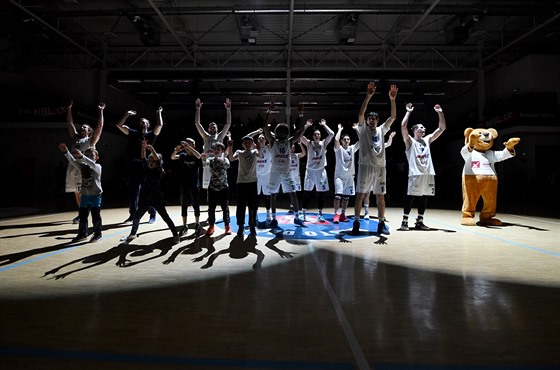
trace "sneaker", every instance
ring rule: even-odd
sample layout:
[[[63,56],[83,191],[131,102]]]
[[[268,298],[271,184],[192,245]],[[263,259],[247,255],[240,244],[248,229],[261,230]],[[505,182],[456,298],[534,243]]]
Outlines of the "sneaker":
[[[359,235],[360,233],[360,224],[359,220],[354,220],[352,230],[351,234],[352,233],[354,235]]]
[[[244,231],[243,227],[239,226],[239,228],[236,235],[237,237],[242,238],[244,237]]]
[[[124,221],[122,222],[125,223],[129,223],[133,222],[133,217],[132,215],[128,215],[130,216]]]
[[[308,220],[305,213],[303,214],[302,215],[301,220],[305,222],[309,221]]]
[[[307,227],[301,219],[296,217],[295,219],[294,217],[294,224],[301,227]]]
[[[155,216],[150,216],[150,218],[148,222],[150,224],[152,224],[156,222],[156,216],[154,215]]]
[[[251,236],[255,236],[257,235],[256,228],[253,226],[251,226],[250,229],[250,234]]]
[[[269,226],[272,228],[274,228],[278,227],[278,223],[277,219],[273,219],[269,222]]]
[[[181,242],[180,237],[179,235],[175,235],[174,234],[173,239],[174,244],[179,244]]]
[[[80,220],[80,217],[78,216],[76,217],[72,220],[73,225],[74,224],[78,224]]]
[[[200,235],[202,232],[202,228],[200,224],[201,223],[196,223],[195,226],[195,235]]]
[[[293,215],[294,213],[295,212],[293,207],[290,207],[288,213],[288,214]]]
[[[408,222],[403,221],[401,224],[401,227],[397,230],[404,231],[409,231],[410,229],[409,230]]]
[[[82,241],[86,239],[87,239],[87,234],[78,234],[74,239],[73,237],[72,242],[77,242]]]
[[[126,242],[130,242],[138,237],[136,234],[132,234],[130,235],[126,238]]]
[[[431,229],[425,225],[424,224],[422,221],[417,221],[414,228],[417,230],[429,231]]]
[[[188,231],[188,226],[186,225],[184,225],[179,232],[179,235],[182,236],[186,235]]]
[[[369,212],[366,212],[364,215],[364,220],[368,220],[370,219],[370,215]]]
[[[227,235],[231,235],[232,233],[232,231],[230,225],[226,225],[225,228],[225,234]]]
[[[102,237],[101,233],[94,233],[93,237],[90,240],[91,243],[94,243],[102,239]]]
[[[207,230],[205,234],[205,235],[210,236],[214,233],[215,229],[214,225],[210,225]]]
[[[333,222],[334,224],[338,224],[339,222],[339,217],[341,217],[337,214],[335,214],[333,218]]]
[[[348,222],[349,220],[345,215],[345,213],[342,213],[339,218],[339,221],[342,222]]]
[[[389,230],[384,221],[381,221],[378,223],[377,234],[382,234],[388,235],[390,234]]]
[[[267,215],[266,219],[266,223],[267,225],[271,223],[273,219],[272,218],[270,215]]]
[[[325,219],[323,215],[321,214],[319,214],[317,218],[317,221],[320,222],[325,222]]]

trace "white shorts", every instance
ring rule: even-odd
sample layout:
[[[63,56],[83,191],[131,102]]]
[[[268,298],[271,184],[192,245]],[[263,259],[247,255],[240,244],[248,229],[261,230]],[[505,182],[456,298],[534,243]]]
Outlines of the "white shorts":
[[[407,194],[411,196],[435,196],[435,175],[417,175],[415,176],[408,176],[408,183]]]
[[[325,169],[313,170],[307,169],[305,174],[304,183],[303,187],[304,191],[311,191],[315,188],[317,192],[322,192],[329,191],[329,186],[328,181],[327,174]]]
[[[296,174],[293,170],[292,172],[292,176],[294,183],[296,193],[302,191],[301,178],[299,172],[297,173]]]
[[[270,172],[270,178],[268,188],[270,194],[275,194],[279,193],[280,187],[282,185],[282,193],[288,193],[295,192],[296,185],[289,170],[285,172]]]
[[[270,172],[261,175],[257,175],[257,194],[261,195],[261,191],[263,195],[270,195],[270,192],[268,188],[270,176]]]
[[[204,166],[203,169],[203,173],[202,188],[207,190],[210,183],[211,175],[211,171],[210,166]]]
[[[369,193],[370,191],[376,194],[386,194],[386,177],[385,166],[358,165],[358,174],[356,188],[356,193]]]
[[[340,195],[353,196],[355,195],[355,191],[354,176],[347,176],[343,177],[336,177],[334,182],[335,188],[335,194]]]
[[[66,175],[65,186],[65,192],[80,192],[82,182],[81,171],[71,165],[69,165],[67,169]]]

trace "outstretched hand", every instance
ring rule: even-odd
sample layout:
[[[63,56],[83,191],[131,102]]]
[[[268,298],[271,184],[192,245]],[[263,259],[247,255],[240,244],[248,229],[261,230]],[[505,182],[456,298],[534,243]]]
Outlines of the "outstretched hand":
[[[407,102],[406,107],[407,112],[412,112],[414,109],[414,107],[412,103],[408,103]]]
[[[367,93],[368,95],[372,95],[374,94],[376,90],[376,86],[374,82],[369,82],[367,88]]]
[[[438,104],[437,103],[434,107],[434,110],[438,113],[444,112],[443,111],[440,105]]]
[[[390,87],[388,94],[390,99],[392,100],[396,99],[397,93],[398,93],[398,89],[396,85],[392,84]]]
[[[520,142],[520,138],[514,137],[515,138],[510,138],[508,141],[503,143],[504,145],[508,150],[508,151],[512,151],[516,145]]]
[[[227,109],[231,109],[231,102],[230,98],[226,98],[226,100],[224,104],[224,107]]]

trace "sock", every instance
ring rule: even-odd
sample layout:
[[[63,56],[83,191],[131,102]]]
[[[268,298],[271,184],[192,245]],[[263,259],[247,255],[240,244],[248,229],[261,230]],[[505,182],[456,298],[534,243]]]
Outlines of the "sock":
[[[272,213],[271,214],[272,219],[276,219],[276,213],[274,212]]]
[[[346,209],[344,208],[341,209],[341,214],[345,214]]]
[[[369,213],[369,204],[364,204],[364,210],[366,214]]]
[[[322,215],[322,209],[319,209],[318,212],[319,215]]]
[[[335,215],[338,214],[338,209],[334,209],[334,213]]]
[[[408,221],[409,215],[405,214],[404,216],[403,214],[403,218],[402,223],[405,224],[403,223],[408,223]]]
[[[302,208],[302,213],[305,217],[306,213],[306,209],[304,208]]]
[[[416,219],[416,222],[421,223],[423,222],[423,215],[418,215]]]

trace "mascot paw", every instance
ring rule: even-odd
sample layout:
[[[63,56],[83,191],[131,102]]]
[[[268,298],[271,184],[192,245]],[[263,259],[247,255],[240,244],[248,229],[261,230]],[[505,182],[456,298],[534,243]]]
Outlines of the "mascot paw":
[[[476,220],[475,222],[474,218],[462,218],[461,223],[461,225],[470,226],[475,226],[476,224]]]
[[[478,225],[483,226],[501,226],[504,224],[498,219],[493,218],[489,219],[481,219],[478,224]]]

